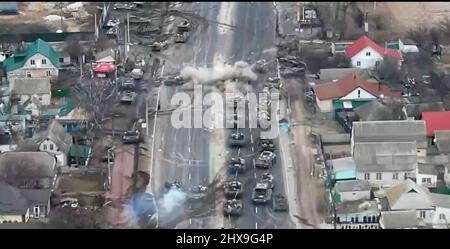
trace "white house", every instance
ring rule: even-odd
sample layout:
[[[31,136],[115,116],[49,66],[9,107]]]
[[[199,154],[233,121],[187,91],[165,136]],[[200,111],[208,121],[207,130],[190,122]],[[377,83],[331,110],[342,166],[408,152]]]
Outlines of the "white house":
[[[416,216],[419,221],[424,224],[431,224],[433,220],[434,216],[435,207],[432,199],[431,194],[427,188],[414,183],[411,179],[407,179],[400,184],[390,188],[384,190],[385,194],[388,204],[388,211],[402,211],[413,210],[416,212]]]
[[[62,165],[63,166],[68,165],[68,156],[70,151],[70,147],[71,147],[73,143],[73,139],[72,137],[61,124],[54,120],[43,134],[38,135],[38,143],[40,151],[45,151],[56,157],[58,165]]]
[[[405,211],[387,211],[381,212],[380,223],[380,228],[385,229],[417,229],[419,225],[417,220],[416,213],[414,210],[407,210]]]
[[[364,80],[356,73],[350,73],[336,81],[314,86],[314,91],[316,98],[316,104],[321,112],[331,112],[334,110],[333,103],[334,100],[340,100],[344,101],[344,105],[348,104],[349,108],[353,107],[351,102],[356,100],[361,101],[365,100],[369,101],[383,96],[396,98],[401,96],[401,93],[392,91],[388,86],[377,83],[370,83]]]
[[[398,62],[398,66],[400,69],[403,58],[399,51],[378,45],[366,36],[362,36],[352,44],[345,49],[346,58],[350,59],[352,67],[358,68],[373,69],[380,65],[384,59],[384,57],[389,57],[394,59]]]
[[[46,106],[50,105],[51,95],[51,86],[49,78],[16,78],[10,82],[10,86],[11,90],[13,96],[18,96],[21,104],[23,104],[28,101],[31,101],[32,97],[36,97],[39,101],[42,106]]]
[[[17,149],[17,144],[12,140],[11,135],[7,134],[1,134],[0,137],[0,153],[11,151],[13,151]]]
[[[376,201],[364,200],[358,200],[356,201],[352,201],[336,204],[336,229],[379,229],[379,221],[380,211],[378,205]]]
[[[416,182],[421,185],[430,188],[435,188],[437,183],[437,180],[438,172],[434,164],[423,164],[419,163],[417,169],[416,178]]]
[[[368,181],[372,187],[387,187],[396,185],[400,183],[405,179],[410,178],[415,178],[417,167],[417,148],[415,142],[374,142],[370,143],[356,143],[354,147],[353,157],[357,166],[356,171],[357,179]]]
[[[433,228],[441,228],[450,229],[450,196],[448,195],[441,194],[431,193],[431,198],[432,198],[435,209],[432,222],[433,226]]]

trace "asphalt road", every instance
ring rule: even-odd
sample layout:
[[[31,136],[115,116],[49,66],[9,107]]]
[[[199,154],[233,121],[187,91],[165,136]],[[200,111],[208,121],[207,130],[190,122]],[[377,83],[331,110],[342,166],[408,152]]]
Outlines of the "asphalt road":
[[[210,66],[219,58],[232,64],[237,61],[243,60],[251,64],[260,59],[265,59],[271,63],[273,69],[275,64],[275,11],[271,2],[248,3],[249,2],[221,3],[192,2],[192,8],[198,15],[210,20],[229,24],[236,27],[230,27],[211,22],[204,29],[200,28],[193,33],[187,43],[174,45],[159,56],[166,62],[166,74],[176,73],[183,65],[203,66]],[[207,184],[212,181],[210,170],[210,148],[216,142],[212,139],[211,132],[203,128],[186,128],[174,129],[170,123],[170,115],[160,115],[158,121],[156,155],[156,165],[160,172],[157,177],[159,182],[155,189],[157,195],[161,193],[163,182],[178,180],[182,182],[185,189],[200,184]],[[257,147],[258,129],[241,129],[247,139],[249,145],[240,149],[226,148],[228,152],[227,158],[239,155],[247,159],[247,171],[237,178],[244,183],[244,194],[242,198],[244,206],[244,212],[240,217],[225,219],[223,226],[231,225],[240,228],[292,228],[288,213],[274,213],[270,204],[263,206],[256,206],[251,203],[251,191],[260,175],[266,171],[254,169],[253,158],[259,150]],[[174,93],[183,91],[180,87],[161,87],[161,99],[162,109],[171,107],[166,104]],[[281,166],[277,164],[272,171],[276,181],[275,193],[284,192],[284,187]],[[187,228],[206,228],[213,227],[214,220],[208,219],[192,222],[192,219],[183,221]],[[260,89],[265,76],[274,76],[276,71],[272,70],[268,75],[260,76],[256,82],[252,83],[256,92]],[[166,226],[171,227],[175,226],[180,219]],[[219,206],[217,211],[220,215],[222,211]],[[224,134],[228,136],[228,131]]]

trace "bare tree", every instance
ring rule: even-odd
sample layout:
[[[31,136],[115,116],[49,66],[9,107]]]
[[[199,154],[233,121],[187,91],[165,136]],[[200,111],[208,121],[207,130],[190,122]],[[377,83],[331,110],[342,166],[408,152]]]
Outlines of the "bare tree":
[[[78,85],[74,89],[76,94],[79,101],[79,105],[90,114],[94,122],[94,127],[102,128],[102,124],[106,119],[107,114],[111,108],[116,95],[116,90],[114,85],[108,80],[101,79],[95,78],[89,78],[87,79],[82,79]]]
[[[386,56],[380,66],[376,69],[378,75],[380,79],[385,80],[389,82],[398,82],[400,81],[402,77],[402,73],[398,66],[398,61],[394,59],[387,57]]]
[[[372,21],[374,24],[376,30],[383,30],[387,28],[387,24],[385,20],[386,20],[385,16],[384,16],[380,14],[376,14],[372,16]]]

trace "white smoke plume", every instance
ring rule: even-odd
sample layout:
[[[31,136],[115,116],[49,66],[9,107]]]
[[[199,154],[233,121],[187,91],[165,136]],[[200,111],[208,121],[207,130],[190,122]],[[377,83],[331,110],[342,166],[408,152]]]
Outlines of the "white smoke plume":
[[[243,61],[239,61],[232,65],[222,62],[224,61],[216,60],[214,63],[212,68],[204,67],[198,67],[186,66],[181,70],[180,74],[187,82],[191,82],[195,84],[211,84],[220,81],[230,80],[234,78],[240,78],[248,80],[256,80],[257,76],[251,69],[250,65]]]
[[[161,219],[169,218],[172,217],[176,218],[176,215],[172,214],[175,212],[181,210],[187,198],[186,193],[178,189],[174,188],[172,188],[166,193],[158,200],[159,212]]]

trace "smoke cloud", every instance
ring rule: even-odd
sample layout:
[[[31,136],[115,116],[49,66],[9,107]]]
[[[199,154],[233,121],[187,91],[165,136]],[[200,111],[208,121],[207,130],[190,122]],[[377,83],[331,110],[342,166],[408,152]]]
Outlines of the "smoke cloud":
[[[166,193],[158,200],[159,214],[160,220],[163,224],[168,223],[175,220],[180,217],[185,212],[183,207],[187,198],[186,193],[176,188],[172,188]]]
[[[223,81],[230,80],[234,78],[242,78],[248,80],[256,80],[257,76],[252,70],[249,64],[243,61],[238,61],[233,66],[217,59],[212,68],[202,67],[196,67],[188,66],[183,68],[180,72],[180,76],[182,76],[187,82],[191,82],[195,84],[210,84],[214,83],[218,81]]]

